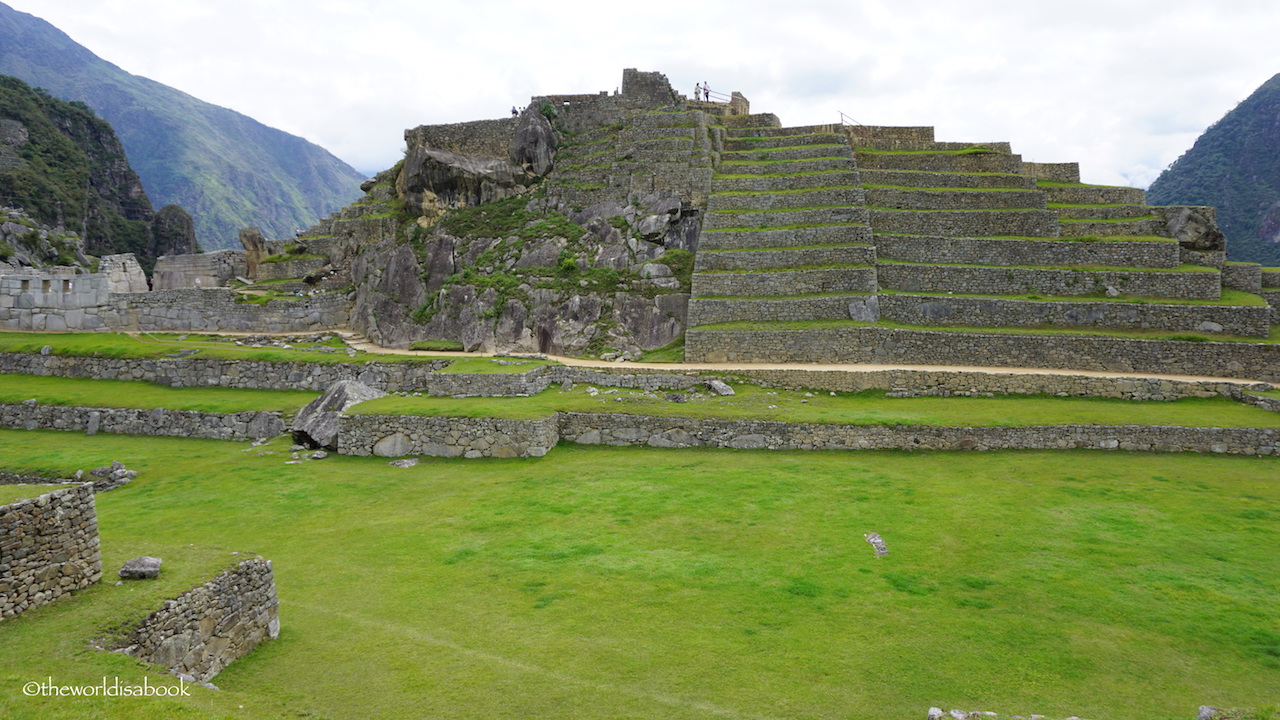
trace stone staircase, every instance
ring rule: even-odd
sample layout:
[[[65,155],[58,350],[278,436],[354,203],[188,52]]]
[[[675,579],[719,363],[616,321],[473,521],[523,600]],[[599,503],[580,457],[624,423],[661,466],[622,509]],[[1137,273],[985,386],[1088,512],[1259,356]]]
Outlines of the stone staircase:
[[[836,126],[781,128],[772,115],[725,118],[733,125],[725,129],[724,144],[714,176],[696,258],[689,309],[689,327],[737,321],[774,322],[817,320],[848,320],[852,316],[874,320],[875,257],[861,183],[847,138]]]

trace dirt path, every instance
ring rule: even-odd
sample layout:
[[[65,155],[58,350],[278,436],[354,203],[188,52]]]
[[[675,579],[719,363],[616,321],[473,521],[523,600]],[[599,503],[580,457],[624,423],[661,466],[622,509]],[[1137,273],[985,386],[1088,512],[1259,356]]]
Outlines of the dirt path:
[[[676,373],[691,370],[730,372],[745,370],[797,370],[815,372],[877,372],[897,370],[917,371],[972,372],[1017,375],[1065,375],[1122,378],[1153,378],[1184,381],[1203,381],[1226,382],[1244,385],[1265,382],[1260,380],[1151,373],[1127,373],[1083,370],[1003,367],[913,365],[786,363],[666,363],[614,362],[548,355],[548,359],[573,367],[598,368],[634,368],[666,370]],[[350,346],[369,353],[456,357],[491,357],[492,354],[481,353],[416,351],[381,347],[365,340],[355,339],[354,334],[346,331],[337,331]]]

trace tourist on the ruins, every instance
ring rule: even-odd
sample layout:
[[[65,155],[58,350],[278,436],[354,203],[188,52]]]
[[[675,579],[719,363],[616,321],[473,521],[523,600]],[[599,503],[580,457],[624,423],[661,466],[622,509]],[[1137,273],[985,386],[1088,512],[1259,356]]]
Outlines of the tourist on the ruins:
[[[517,117],[518,113],[517,108],[513,105],[511,109],[511,113],[512,117]]]
[[[710,102],[710,90],[708,82],[704,82],[703,87],[705,101]]]
[[[702,94],[702,87],[700,83],[695,83],[695,92],[693,98],[696,102]]]

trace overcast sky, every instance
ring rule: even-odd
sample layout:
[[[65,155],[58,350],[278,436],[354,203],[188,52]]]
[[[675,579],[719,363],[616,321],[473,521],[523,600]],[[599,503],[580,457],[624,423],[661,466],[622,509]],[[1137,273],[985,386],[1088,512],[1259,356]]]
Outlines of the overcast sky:
[[[1279,70],[1280,3],[1274,1],[1090,0],[1050,3],[1031,0],[868,0],[579,2],[474,0],[5,0],[14,8],[44,18],[101,57],[121,67],[318,143],[362,171],[386,169],[401,157],[404,128],[498,117],[537,94],[614,91],[625,67],[664,72],[683,95],[704,80],[715,90],[743,92],[756,112],[773,112],[787,125],[837,122],[840,111],[867,125],[933,125],[946,141],[1008,140],[1027,161],[1080,163],[1085,182],[1146,186],[1206,128]]]

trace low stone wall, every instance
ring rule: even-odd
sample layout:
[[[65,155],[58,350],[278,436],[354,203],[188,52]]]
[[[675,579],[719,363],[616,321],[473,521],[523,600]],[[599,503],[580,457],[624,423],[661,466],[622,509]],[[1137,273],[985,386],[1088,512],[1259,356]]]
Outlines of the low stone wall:
[[[1138,188],[1125,187],[1093,186],[1083,186],[1047,187],[1042,189],[1050,203],[1062,203],[1096,205],[1116,204],[1137,205],[1145,205],[1145,191]]]
[[[1251,263],[1239,263],[1227,262],[1222,268],[1222,285],[1228,288],[1256,294],[1262,288],[1262,274],[1260,265]]]
[[[1271,307],[1265,306],[1190,305],[1091,301],[1039,301],[993,298],[883,293],[879,296],[880,317],[912,325],[1023,327],[1054,326],[1117,329],[1154,329],[1172,331],[1226,333],[1247,336],[1265,337],[1270,333]]]
[[[804,270],[779,270],[775,271],[694,273],[692,277],[692,293],[696,296],[716,295],[731,296],[781,296],[814,293],[847,292],[851,293],[874,292],[877,288],[875,267],[853,267]]]
[[[954,237],[1022,236],[1037,237],[1055,237],[1058,233],[1058,216],[1050,210],[955,210],[923,211],[870,209],[871,224],[877,233],[920,235],[938,235]]]
[[[749,420],[666,418],[618,414],[561,413],[560,430],[562,439],[579,444],[646,445],[657,447],[716,447],[741,449],[958,450],[1006,450],[1091,449],[1169,452],[1206,452],[1251,455],[1280,455],[1280,430],[1252,428],[1201,428],[1158,426],[1105,426],[1063,425],[1024,427],[967,427],[836,425]]]
[[[946,450],[1091,449],[1169,452],[1206,452],[1251,455],[1280,455],[1280,431],[1267,428],[1215,428],[1209,427],[1060,425],[1027,427],[959,427],[848,425],[648,416],[627,414],[561,412],[545,419],[527,420],[409,416],[344,416],[340,421],[338,453],[352,455],[393,457],[411,455],[476,458],[485,457],[541,457],[560,440],[581,444],[642,445],[657,447],[712,447],[746,449]]]
[[[1260,269],[1261,283],[1261,288],[1280,288],[1280,270],[1272,268],[1264,268]]]
[[[54,490],[32,498],[0,506],[0,620],[55,600],[97,582],[101,576],[101,561],[95,502],[91,484],[85,483],[74,487]]]
[[[1117,398],[1138,401],[1171,401],[1191,397],[1242,396],[1240,384],[1226,381],[1204,381],[1163,378],[1099,376],[1092,375],[1024,372],[989,372],[950,370],[916,370],[906,369],[872,370],[740,369],[732,374],[776,386],[838,392],[861,392],[867,390],[896,391],[906,395],[1004,394],[1025,394]]]
[[[113,294],[111,299],[116,311],[116,320],[108,323],[110,329],[131,331],[236,332],[312,332],[346,326],[351,306],[345,295],[327,294],[288,300],[274,300],[261,304],[237,302],[238,293],[231,290],[173,290],[139,294]]]
[[[1140,241],[1121,241],[1017,240],[990,238],[953,238],[938,236],[893,235],[877,234],[874,239],[878,258],[923,263],[945,262],[977,265],[1018,266],[1059,266],[1092,265],[1108,267],[1175,268],[1182,264],[1178,244],[1174,242]]]
[[[84,432],[90,436],[99,433],[180,437],[242,441],[273,437],[285,432],[286,427],[278,412],[207,413],[192,411],[103,408],[45,405],[26,402],[14,404],[0,404],[0,427],[30,430],[36,429]]]
[[[340,380],[357,380],[372,387],[389,392],[422,390],[425,377],[448,365],[449,361],[400,362],[394,363],[337,363],[273,362],[194,357],[180,358],[113,358],[27,354],[23,353],[0,353],[0,373],[147,381],[174,387],[191,387],[212,386],[253,389],[307,390],[321,392]]]
[[[985,209],[1045,209],[1045,195],[1037,190],[984,190],[978,189],[946,190],[888,188],[870,188],[865,191],[866,205],[904,210],[962,210]]]
[[[542,457],[559,441],[556,417],[532,420],[375,415],[344,415],[340,420],[338,439],[338,453],[348,455],[394,457],[409,455],[423,455],[445,457]]]
[[[308,258],[302,259],[260,263],[253,279],[256,283],[273,280],[301,278],[330,264],[330,260],[326,258]]]
[[[689,326],[738,321],[771,322],[805,321],[819,319],[850,319],[855,311],[863,314],[857,319],[872,320],[869,303],[874,306],[876,296],[872,295],[854,296],[756,300],[706,299],[691,299],[688,312]]]
[[[1012,268],[892,263],[878,263],[876,269],[880,287],[913,292],[1001,295],[1017,295],[1027,293],[1067,296],[1089,295],[1104,292],[1109,286],[1127,294],[1162,298],[1216,300],[1220,298],[1221,284],[1219,274],[1212,272],[1144,272],[1140,270],[1084,270],[1049,268]]]
[[[1175,375],[1203,375],[1280,382],[1280,343],[1199,342],[1080,336],[1048,336],[857,327],[797,330],[691,330],[686,334],[685,362],[785,363],[802,362],[855,363],[1067,369]]]
[[[1036,178],[1051,181],[1076,183],[1080,182],[1079,163],[1047,163],[1023,162],[1021,172]]]
[[[141,660],[166,667],[172,673],[189,675],[197,682],[207,682],[233,661],[247,654],[264,640],[279,637],[278,601],[271,561],[251,559],[226,570],[210,581],[166,602],[162,608],[150,614],[131,635],[128,653]]]

